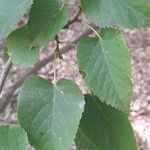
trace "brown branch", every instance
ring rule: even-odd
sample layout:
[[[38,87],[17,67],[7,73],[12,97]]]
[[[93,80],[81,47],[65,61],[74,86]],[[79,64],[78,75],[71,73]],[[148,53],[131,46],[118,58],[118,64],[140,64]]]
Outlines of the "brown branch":
[[[10,69],[12,65],[12,61],[11,58],[9,58],[6,64],[4,69],[3,70],[2,75],[1,73],[0,84],[0,94],[1,94],[5,81],[8,75]]]
[[[45,59],[39,62],[32,68],[27,69],[21,78],[17,81],[10,87],[8,88],[6,93],[1,97],[3,98],[0,98],[0,113],[3,112],[8,104],[9,102],[10,104],[11,98],[12,98],[14,93],[16,90],[16,89],[20,87],[24,81],[29,75],[37,73],[40,69],[50,62],[52,62],[54,59],[54,54],[50,55],[52,56],[49,56]],[[87,36],[92,33],[94,32],[92,30],[88,28],[89,29],[87,29],[79,36],[74,40],[73,39],[72,43],[75,44],[82,38]],[[67,52],[73,48],[73,45],[67,45],[63,47],[60,50],[61,54],[63,54]],[[99,27],[98,27],[94,25],[92,26],[95,30],[99,30]]]

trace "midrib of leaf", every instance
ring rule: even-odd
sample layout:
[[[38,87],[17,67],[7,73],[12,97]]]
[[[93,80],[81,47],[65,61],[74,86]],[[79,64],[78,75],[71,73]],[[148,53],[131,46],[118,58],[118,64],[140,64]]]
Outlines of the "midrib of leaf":
[[[8,145],[10,145],[11,142],[8,137],[10,137],[10,130],[8,133],[9,136],[7,136]]]
[[[68,124],[68,120],[67,122],[62,111],[60,107],[57,103],[56,96],[57,94],[55,93],[59,92],[60,94],[64,92],[59,88],[59,85],[55,84],[54,85],[54,90],[53,103],[53,113],[55,111],[56,105],[58,106],[59,110],[59,111],[62,115],[64,122],[65,120],[67,125]],[[52,127],[52,131],[56,136],[57,137],[58,137],[55,132],[54,130],[54,126],[55,122],[54,123],[55,119],[52,119],[52,125],[51,129]],[[52,118],[55,118],[54,113],[53,114]],[[69,134],[66,134],[70,137],[69,133],[67,132]],[[60,145],[60,150],[61,150],[61,144]],[[62,143],[59,141],[61,140],[57,140],[60,142],[58,143]],[[69,95],[73,95],[71,94],[66,94]],[[73,119],[72,123],[74,121]]]
[[[93,96],[92,97],[93,101],[101,112],[104,117],[109,124],[111,128],[115,133],[116,131],[115,127],[113,127],[113,126],[109,120],[109,118],[105,115],[105,111],[104,113],[102,109],[100,105],[99,107],[99,105],[95,100]],[[117,134],[120,139],[122,139],[122,137],[121,136]],[[97,118],[97,120],[98,120],[98,119]],[[123,137],[123,139],[124,139],[124,138]]]
[[[93,96],[90,97],[93,99],[91,99],[95,104],[100,112],[99,111],[98,117],[100,113],[101,111],[101,113],[105,119],[107,123],[108,123],[112,130],[113,131],[116,133],[117,133],[115,128],[111,123],[109,120],[109,118],[105,115],[105,111],[104,113],[101,107],[96,101]],[[79,129],[84,136],[99,150],[99,146],[98,148],[97,146],[94,142],[94,141],[89,138],[86,134],[86,132],[85,134],[79,126]],[[117,134],[119,136],[117,136],[121,141],[123,139],[125,142],[125,139],[121,137],[121,136]],[[87,103],[87,109],[89,104],[90,103]],[[100,118],[97,118],[97,122],[99,119]],[[105,135],[105,140],[107,140],[106,137]],[[87,112],[88,114],[88,111]],[[106,131],[106,128],[105,129]],[[107,142],[108,144],[108,141]]]
[[[51,126],[52,132],[52,136],[54,134],[57,138],[57,134],[55,132],[54,128],[55,118],[54,120],[55,116],[53,115],[57,115],[54,113],[55,111],[56,104],[58,107],[60,111],[59,111],[62,115],[63,117],[63,113],[62,113],[60,108],[58,104],[57,104],[56,97],[57,94],[56,94],[58,90],[61,94],[61,92],[64,92],[60,90],[56,84],[53,85],[54,92],[52,93],[54,93],[53,100],[52,114],[52,128]],[[52,141],[54,140],[53,138]],[[59,142],[60,144],[60,139]],[[58,110],[57,109],[57,111],[58,111]],[[65,118],[64,119],[65,121]]]
[[[97,149],[98,150],[99,149],[95,143],[89,139],[85,133],[84,133],[80,127],[77,128],[81,131],[82,135],[83,134],[81,138],[84,136],[91,142],[89,143],[92,143]],[[81,150],[80,148],[79,150]],[[79,146],[80,146],[80,145],[79,144]],[[87,148],[87,150],[88,150],[88,149]]]
[[[19,148],[20,146],[18,139],[17,137],[17,144]]]
[[[45,121],[43,119],[43,121],[39,128],[38,127],[38,131],[43,124],[47,119],[47,118],[48,118],[51,117],[52,118],[51,127],[50,126],[51,131],[50,131],[52,135],[53,137],[53,135],[57,136],[54,129],[54,116],[55,118],[54,114],[55,108],[56,99],[55,94],[56,96],[56,89],[55,91],[56,86],[54,83],[53,88],[53,98],[51,103],[52,107],[52,113],[49,115],[47,116],[49,117],[45,118]],[[49,128],[47,131],[40,139],[41,141],[43,139],[44,135],[48,133],[49,132]],[[44,142],[43,147],[42,145],[42,149],[45,149],[46,143],[48,141]],[[40,112],[38,112],[36,116],[40,113],[42,109],[41,108]],[[50,101],[44,106],[44,107],[50,103]],[[52,142],[54,140],[52,137]],[[36,118],[35,116],[34,120]]]
[[[100,113],[101,112],[104,117],[112,128],[113,130],[113,126],[111,125],[111,122],[109,122],[109,120],[103,111],[102,111],[101,107],[98,104],[95,100],[93,96],[91,96],[93,102],[95,103],[100,112],[99,112],[98,117]],[[84,133],[80,127],[78,127],[80,131],[82,132],[83,135],[97,148],[97,150],[99,150],[99,147],[97,147],[97,145],[94,142],[93,140],[90,139],[89,137],[86,135],[86,133]],[[87,109],[89,105],[89,103],[87,103]],[[99,118],[97,118],[97,122],[99,120]],[[87,113],[88,113],[88,110]],[[89,115],[87,114],[87,115]],[[97,129],[97,130],[99,130]],[[115,130],[114,130],[115,131]],[[105,136],[106,137],[106,136]],[[82,137],[81,137],[82,138]],[[80,146],[80,145],[79,145]],[[100,145],[99,146],[100,146]],[[80,149],[79,150],[80,150]]]
[[[116,87],[115,82],[113,78],[113,75],[110,69],[108,59],[107,61],[107,57],[106,54],[107,56],[107,51],[104,49],[103,44],[103,40],[100,40],[100,44],[102,49],[102,51],[104,58],[105,63],[106,62],[107,69],[110,77],[113,84],[113,86],[115,90],[117,93],[118,98],[121,100],[122,103],[122,100]],[[95,48],[100,45],[99,44],[99,43],[98,43]],[[106,77],[105,81],[107,79]],[[108,53],[109,53],[109,52],[108,51]],[[99,96],[100,96],[100,95],[99,94]],[[108,101],[107,102],[108,104]],[[110,103],[110,102],[109,101],[109,103]],[[123,104],[124,104],[124,103],[123,102]],[[112,105],[112,104],[111,103],[111,105]]]
[[[51,124],[52,136],[53,134],[57,136],[54,130],[54,126],[53,128],[54,124],[54,116],[55,118],[54,113],[55,109],[56,97],[56,84],[53,85],[54,92],[52,93],[54,93],[53,98],[52,106],[53,104],[52,111],[52,126]],[[54,140],[52,137],[52,142]]]

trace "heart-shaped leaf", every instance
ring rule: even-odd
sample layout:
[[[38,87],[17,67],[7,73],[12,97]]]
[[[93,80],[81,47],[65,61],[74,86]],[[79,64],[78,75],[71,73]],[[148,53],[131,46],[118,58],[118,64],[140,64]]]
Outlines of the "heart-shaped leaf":
[[[30,144],[34,146],[38,150],[68,150],[71,145],[73,141],[78,128],[79,121],[82,113],[84,109],[84,98],[78,87],[72,81],[63,79],[61,80],[55,85],[45,80],[40,77],[34,76],[30,76],[25,82],[21,91],[19,98],[19,105],[18,114],[21,126],[27,131],[29,139]]]
[[[102,39],[101,40],[94,38],[89,37],[82,40],[80,42],[78,46],[78,50],[77,55],[80,72],[81,71],[85,73],[85,80],[87,84],[95,95],[97,95],[101,100],[106,102],[107,104],[111,104],[112,106],[121,110],[125,112],[128,112],[129,108],[129,103],[131,99],[132,93],[131,95],[132,91],[131,80],[130,61],[127,48],[126,47],[122,38],[121,34],[119,34],[113,29],[104,29],[101,35]]]
[[[127,116],[125,114],[118,110],[109,106],[104,103],[100,102],[100,100],[95,96],[90,95],[86,95],[85,97],[86,103],[85,110],[81,119],[78,132],[75,140],[77,145],[78,150],[107,150],[136,150],[136,143],[132,128]]]

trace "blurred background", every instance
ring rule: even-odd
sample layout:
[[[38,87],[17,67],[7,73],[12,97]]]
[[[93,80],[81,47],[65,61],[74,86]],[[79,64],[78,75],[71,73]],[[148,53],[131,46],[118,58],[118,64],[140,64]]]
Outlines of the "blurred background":
[[[123,31],[123,34],[128,47],[131,59],[132,73],[133,91],[133,95],[129,117],[133,126],[138,145],[138,150],[150,150],[150,28],[141,28],[143,29],[127,30]],[[17,96],[19,92],[20,88],[16,88],[14,85],[20,80],[26,71],[31,70],[26,68],[21,68],[17,66],[13,65],[8,76],[4,87],[1,95],[0,96],[0,124],[12,124],[17,126],[18,122],[16,113],[17,109]],[[69,51],[62,55],[65,61],[57,60],[57,79],[64,77],[73,80],[80,86],[81,90],[85,93],[86,91],[86,87],[84,82],[82,78],[77,69],[76,54],[76,49],[71,45]],[[61,42],[60,47],[62,47],[67,44],[71,43],[85,31],[89,27],[86,25],[79,22],[73,24],[67,29],[63,29],[59,34],[59,38]],[[43,60],[49,56],[53,53],[56,46],[55,41],[51,41],[44,47],[43,47],[38,60]],[[53,80],[53,75],[52,62],[50,62],[36,72],[41,76],[49,80]],[[79,0],[69,0],[70,8],[70,19],[74,18],[79,10]],[[5,65],[4,54],[4,48],[5,42],[0,39],[0,75]],[[19,24],[20,26],[26,22],[26,15]],[[5,98],[5,94],[13,91],[13,94]],[[71,149],[75,149],[74,145]]]

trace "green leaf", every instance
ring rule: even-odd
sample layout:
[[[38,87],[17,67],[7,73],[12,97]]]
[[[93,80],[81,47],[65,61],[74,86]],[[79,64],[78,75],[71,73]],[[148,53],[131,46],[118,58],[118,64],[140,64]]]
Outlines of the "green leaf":
[[[5,38],[16,28],[18,23],[21,19],[23,15],[27,12],[27,9],[31,6],[32,2],[32,0],[0,0],[0,38]]]
[[[29,43],[30,43],[30,42],[27,36],[25,36],[25,32],[23,32],[27,29],[23,28],[20,28],[22,29],[16,30],[13,34],[12,33],[8,39],[7,45],[8,49],[8,53],[9,55],[12,59],[13,63],[24,67],[29,67],[36,63],[38,61],[39,51],[39,47],[31,47]]]
[[[29,145],[26,133],[23,129],[19,128],[14,128],[3,126],[1,127],[0,128],[0,150],[27,150],[27,149]]]
[[[129,104],[131,97],[132,89],[131,82],[130,77],[131,79],[130,62],[128,52],[123,40],[121,34],[117,34],[116,30],[112,29],[104,29],[101,34],[102,40],[101,40],[94,38],[89,37],[84,39],[79,42],[77,56],[80,71],[85,73],[85,79],[86,83],[95,95],[97,95],[101,100],[106,102],[108,104],[125,112],[128,112],[129,108]]]
[[[68,150],[71,145],[73,141],[78,128],[79,121],[84,108],[84,97],[75,83],[69,80],[64,80],[66,79],[61,80],[55,85],[45,80],[40,77],[34,76],[30,76],[25,82],[19,97],[19,103],[18,114],[21,126],[27,131],[30,143],[38,150]]]
[[[134,135],[133,130],[127,116],[125,114],[118,110],[109,106],[104,103],[100,102],[100,100],[95,96],[90,95],[86,95],[85,98],[86,102],[85,111],[80,122],[79,129],[75,140],[78,148],[78,150],[84,150],[82,149],[91,150],[136,150],[136,143]]]
[[[10,56],[12,57],[13,61],[15,64],[29,67],[36,63],[40,49],[43,46],[50,40],[53,39],[56,34],[61,30],[68,20],[69,17],[68,12],[68,8],[66,4],[65,5],[63,0],[43,0],[45,1],[38,0],[34,0],[29,16],[29,20],[26,26],[13,32],[8,38],[7,45],[9,52]]]
[[[81,0],[81,5],[83,10],[87,16],[91,21],[93,21],[98,25],[104,27],[110,26],[111,27],[128,28],[143,27],[150,26],[150,2],[147,0],[92,0],[94,1],[88,0]]]

